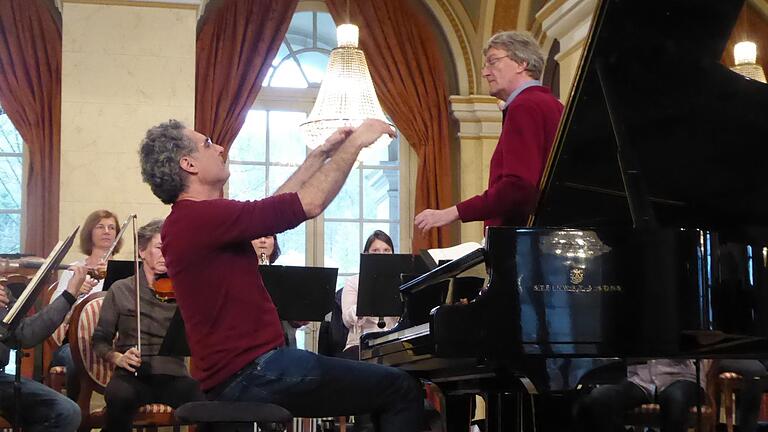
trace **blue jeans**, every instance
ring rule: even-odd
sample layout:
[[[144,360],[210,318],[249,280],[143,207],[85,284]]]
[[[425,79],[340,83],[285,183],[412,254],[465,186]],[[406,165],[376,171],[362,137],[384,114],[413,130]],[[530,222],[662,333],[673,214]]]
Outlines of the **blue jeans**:
[[[222,389],[215,399],[225,401],[244,401],[274,403],[285,408],[298,417],[325,417],[371,413],[378,432],[416,432],[422,430],[423,397],[418,381],[401,370],[362,362],[323,356],[308,351],[290,348],[279,348],[263,355],[237,373],[229,385]]]
[[[69,432],[77,430],[80,423],[81,415],[78,405],[63,395],[40,383],[22,378],[21,385],[21,425],[26,432],[44,431]],[[14,376],[0,372],[0,410],[5,418],[10,421],[14,420],[15,406],[13,391]]]

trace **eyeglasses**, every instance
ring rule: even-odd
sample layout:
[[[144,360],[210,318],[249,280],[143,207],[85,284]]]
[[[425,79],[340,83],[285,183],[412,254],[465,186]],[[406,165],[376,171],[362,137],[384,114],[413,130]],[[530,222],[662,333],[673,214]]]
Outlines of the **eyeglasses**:
[[[496,65],[499,61],[505,58],[512,58],[508,56],[510,55],[506,55],[502,56],[491,58],[486,59],[483,64],[483,68],[491,67]]]

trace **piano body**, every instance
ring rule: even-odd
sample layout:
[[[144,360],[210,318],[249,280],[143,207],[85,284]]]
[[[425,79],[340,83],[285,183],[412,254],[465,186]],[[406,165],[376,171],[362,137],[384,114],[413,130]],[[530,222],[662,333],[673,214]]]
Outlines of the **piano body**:
[[[361,340],[362,360],[396,366],[437,383],[446,394],[478,391],[496,395],[513,390],[521,377],[531,391],[559,390],[573,385],[595,363],[588,359],[619,358],[764,358],[768,356],[768,150],[768,86],[740,76],[718,63],[742,5],[743,0],[604,0],[598,5],[582,60],[541,185],[540,201],[528,227],[488,227],[485,247],[400,286],[405,311],[398,326],[388,332],[365,334]],[[484,261],[489,279],[479,296],[467,304],[431,304],[423,299],[436,298],[449,279]],[[489,401],[489,415],[497,416],[500,408]],[[491,429],[506,429],[499,421]]]

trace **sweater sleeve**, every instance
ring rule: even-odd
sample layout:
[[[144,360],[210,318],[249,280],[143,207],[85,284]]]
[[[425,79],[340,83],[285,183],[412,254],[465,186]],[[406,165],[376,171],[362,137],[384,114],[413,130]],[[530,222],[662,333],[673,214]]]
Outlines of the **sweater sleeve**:
[[[544,122],[545,118],[539,107],[533,103],[526,102],[510,106],[502,133],[495,151],[493,164],[499,165],[500,172],[496,179],[486,191],[456,205],[460,219],[464,222],[484,220],[498,217],[524,219],[534,208],[538,193],[538,183],[547,157],[546,150],[548,146],[546,142]]]
[[[203,210],[208,210],[200,220],[205,225],[198,227],[201,231],[207,232],[205,238],[218,244],[226,244],[239,243],[265,236],[280,233],[296,227],[307,219],[297,193],[287,193],[268,197],[261,200],[249,201],[219,200],[207,203]]]
[[[74,297],[65,291],[65,295],[61,295],[34,315],[24,318],[8,339],[2,343],[12,347],[31,348],[43,342],[63,321],[74,302]]]

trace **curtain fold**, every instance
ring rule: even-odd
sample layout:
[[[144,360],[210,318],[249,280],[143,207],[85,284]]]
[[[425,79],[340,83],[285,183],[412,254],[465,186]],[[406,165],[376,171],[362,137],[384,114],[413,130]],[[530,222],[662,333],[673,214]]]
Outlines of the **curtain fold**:
[[[428,22],[414,7],[411,0],[357,0],[349,3],[349,20],[360,27],[360,46],[365,52],[377,94],[384,109],[413,148],[418,157],[415,205],[416,214],[427,208],[442,209],[453,205],[449,130],[450,126],[449,99],[444,62],[440,55],[435,37]],[[416,253],[420,249],[450,246],[449,226],[431,231],[426,236],[414,230],[412,249]],[[337,24],[346,22],[347,0],[325,0]]]
[[[199,132],[205,134],[228,151],[241,128],[250,109],[254,102],[273,59],[277,52],[288,28],[298,0],[225,0],[203,17],[197,38],[195,128]]]
[[[40,256],[46,256],[58,240],[60,163],[61,108],[61,73],[62,39],[61,28],[52,14],[50,6],[42,0],[1,0],[0,5],[0,103],[25,142],[27,154],[24,226],[22,251]]]

